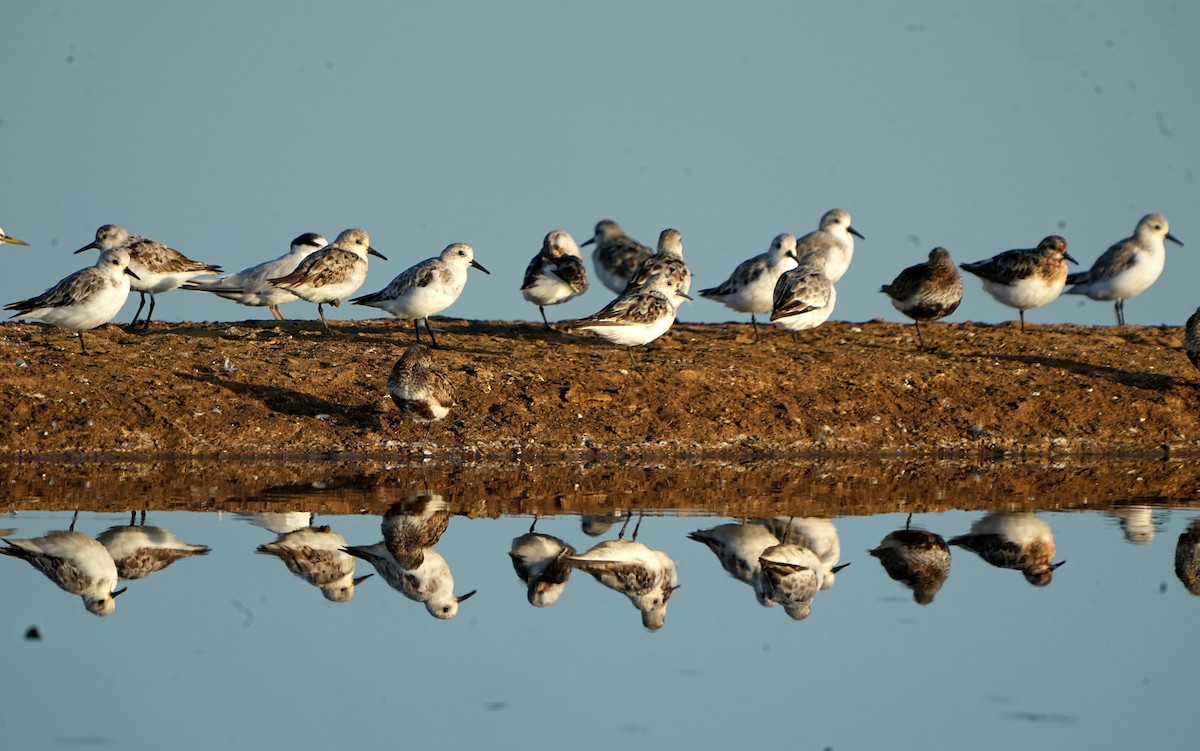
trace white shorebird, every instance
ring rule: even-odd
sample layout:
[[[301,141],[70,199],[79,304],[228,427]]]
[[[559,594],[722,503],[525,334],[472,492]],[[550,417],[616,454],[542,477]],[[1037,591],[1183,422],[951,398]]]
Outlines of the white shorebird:
[[[408,347],[401,358],[395,364],[388,379],[388,391],[394,403],[401,413],[416,422],[430,424],[445,417],[454,403],[453,388],[449,380],[441,371],[434,368],[430,351],[424,344],[413,344]]]
[[[13,318],[37,318],[56,326],[77,332],[81,349],[86,354],[82,332],[111,321],[127,299],[130,289],[130,279],[137,276],[129,269],[130,255],[125,249],[110,249],[102,252],[95,266],[78,271],[61,280],[54,286],[36,297],[6,305],[4,309],[15,311]]]
[[[152,239],[130,234],[124,227],[109,224],[101,226],[96,232],[94,241],[73,252],[81,253],[91,249],[107,250],[120,248],[129,252],[129,269],[135,274],[135,280],[131,284],[131,289],[140,293],[141,299],[130,326],[135,326],[149,295],[150,303],[142,328],[148,328],[156,305],[155,296],[175,289],[200,275],[220,273],[221,267],[190,259],[180,252]]]
[[[914,601],[921,605],[930,604],[950,573],[951,557],[947,543],[940,535],[920,529],[915,529],[907,524],[905,528],[887,534],[877,547],[868,552],[879,560],[889,577],[912,589]]]
[[[289,571],[320,590],[326,599],[336,603],[348,602],[354,595],[357,585],[372,575],[355,577],[356,559],[344,551],[346,544],[344,537],[327,526],[313,527],[307,526],[279,534],[276,541],[258,546],[257,552],[274,556],[283,561]]]
[[[619,539],[604,541],[584,552],[567,557],[573,566],[589,574],[605,586],[625,595],[641,613],[643,627],[655,631],[664,625],[668,600],[679,587],[675,562],[663,551],[649,548],[636,540],[637,532],[636,526],[631,540],[623,540],[624,528]]]
[[[441,555],[431,548],[419,551],[420,564],[413,568],[405,568],[395,558],[384,541],[369,546],[354,546],[345,548],[345,552],[372,564],[382,579],[410,600],[421,602],[432,616],[443,620],[456,617],[461,603],[475,594],[474,590],[460,596],[454,595],[454,579],[448,564]]]
[[[246,306],[267,307],[274,320],[285,320],[278,306],[297,299],[295,294],[271,283],[269,279],[282,277],[293,272],[305,258],[329,244],[323,236],[313,233],[305,233],[295,238],[291,243],[289,252],[279,257],[222,277],[211,280],[194,281],[183,285],[183,289],[208,292]]]
[[[211,551],[207,546],[184,543],[167,530],[156,526],[144,526],[144,515],[142,525],[121,525],[112,527],[98,535],[96,539],[107,549],[116,566],[119,578],[125,580],[139,579],[164,569],[180,559],[206,554]]]
[[[715,300],[738,312],[750,313],[756,343],[760,338],[755,314],[768,314],[772,311],[775,286],[781,275],[797,266],[795,251],[797,242],[795,236],[790,234],[781,234],[776,236],[767,252],[753,257],[738,265],[728,279],[718,286],[700,291],[700,296]]]
[[[489,274],[488,270],[474,260],[474,249],[466,243],[454,243],[443,249],[439,256],[422,261],[399,274],[383,290],[355,298],[351,302],[355,304],[379,308],[399,318],[412,319],[417,342],[420,342],[418,321],[423,319],[433,346],[438,346],[427,318],[446,309],[456,301],[464,289],[469,269],[473,267]]]
[[[851,214],[843,209],[832,209],[824,214],[821,218],[818,230],[808,233],[797,240],[796,257],[802,264],[805,254],[816,251],[823,251],[826,257],[825,272],[831,282],[836,283],[847,271],[853,256],[855,244],[854,237],[865,239],[858,231],[851,226]]]
[[[562,230],[553,230],[545,236],[541,250],[533,258],[527,267],[520,291],[526,300],[538,306],[546,328],[551,329],[544,311],[544,306],[564,303],[584,293],[588,285],[586,269],[579,247],[569,233]]]
[[[13,244],[17,245],[28,246],[28,243],[15,237],[7,235],[4,230],[0,227],[0,244]]]
[[[564,324],[565,328],[591,330],[610,342],[628,348],[631,360],[636,370],[637,364],[631,347],[644,345],[662,336],[675,321],[677,307],[681,301],[692,299],[678,289],[676,279],[669,275],[657,275],[650,279],[648,286],[627,291],[591,316]]]
[[[326,329],[330,330],[323,313],[323,306],[326,302],[340,308],[341,301],[358,290],[365,280],[368,269],[368,254],[387,260],[384,256],[372,247],[368,233],[359,227],[342,231],[335,241],[305,258],[292,273],[275,278],[269,278],[269,282],[282,288],[309,302],[317,304],[319,316]]]
[[[602,220],[595,225],[593,238],[582,242],[582,246],[594,244],[593,263],[597,278],[614,293],[619,294],[625,291],[630,279],[641,263],[652,255],[652,250],[630,238],[618,224],[611,220]]]
[[[88,611],[99,616],[109,616],[115,609],[115,598],[126,590],[114,590],[118,577],[116,565],[108,551],[100,542],[84,534],[70,530],[51,531],[44,537],[25,539],[0,538],[6,547],[0,547],[0,553],[25,560],[62,589],[73,594],[80,595]]]
[[[1001,568],[1021,570],[1028,582],[1036,586],[1045,586],[1051,582],[1053,572],[1066,561],[1052,562],[1056,552],[1055,541],[1050,527],[1047,522],[1031,512],[994,512],[973,523],[968,534],[955,537],[948,541],[950,545],[963,547],[973,551],[989,564]]]
[[[1024,331],[1024,311],[1041,307],[1055,300],[1062,291],[1067,279],[1067,261],[1078,263],[1067,251],[1067,243],[1061,236],[1052,235],[1043,239],[1036,248],[1009,250],[987,259],[976,262],[960,264],[961,268],[979,277],[985,290],[1000,303],[1019,310],[1021,331]]]
[[[664,276],[673,279],[675,288],[685,295],[689,293],[692,273],[683,259],[683,245],[681,233],[677,229],[668,228],[661,232],[655,253],[641,263],[630,278],[625,291],[649,287],[656,278]]]
[[[799,266],[779,276],[773,295],[773,305],[770,321],[784,328],[792,331],[793,341],[796,341],[796,332],[810,329],[820,326],[832,315],[836,302],[836,290],[834,284],[825,272],[826,256],[824,251],[814,250],[799,258]]]
[[[850,564],[839,564],[841,551],[839,533],[831,520],[817,517],[778,517],[771,519],[755,519],[756,522],[765,526],[783,543],[798,545],[807,549],[815,555],[820,563],[818,571],[820,577],[819,586],[822,590],[831,588],[835,581],[835,574]]]
[[[312,512],[302,511],[292,511],[290,512],[260,512],[238,513],[237,517],[249,523],[280,535],[307,527],[312,526],[315,516]]]
[[[952,314],[962,301],[963,287],[961,276],[947,249],[938,246],[929,252],[928,261],[905,268],[890,284],[883,285],[880,291],[888,296],[896,309],[913,320],[918,334],[919,347],[925,347],[919,325],[921,321],[935,321]]]
[[[764,593],[767,598],[781,605],[790,617],[796,620],[802,620],[810,614],[812,601],[822,585],[821,562],[811,550],[796,544],[782,543],[766,549],[760,557],[761,573]]]
[[[1160,214],[1148,214],[1138,222],[1133,236],[1122,240],[1108,248],[1094,263],[1089,270],[1068,275],[1065,284],[1072,285],[1064,294],[1083,294],[1094,300],[1114,300],[1117,325],[1124,325],[1124,302],[1142,293],[1158,279],[1165,265],[1165,239],[1182,246],[1184,244],[1170,233],[1167,218]]]
[[[568,582],[572,566],[568,558],[576,552],[574,548],[559,538],[535,532],[536,516],[528,532],[513,539],[509,553],[515,572],[520,580],[527,585],[527,601],[535,607],[547,607],[557,602]]]
[[[756,523],[721,524],[708,530],[698,530],[689,534],[688,538],[703,543],[717,556],[723,568],[736,579],[751,586],[754,590],[757,602],[766,607],[774,606],[775,602],[767,598],[763,585],[760,559],[764,551],[781,543],[775,534],[764,525]]]

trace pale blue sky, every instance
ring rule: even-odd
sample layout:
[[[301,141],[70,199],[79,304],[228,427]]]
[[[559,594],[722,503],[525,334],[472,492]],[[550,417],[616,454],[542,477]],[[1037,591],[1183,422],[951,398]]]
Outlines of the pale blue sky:
[[[0,80],[0,159],[5,175],[0,226],[34,246],[2,251],[18,270],[0,278],[0,303],[29,297],[87,262],[71,255],[104,223],[117,223],[232,271],[278,254],[299,233],[365,227],[389,262],[373,261],[363,292],[378,290],[403,269],[456,241],[470,242],[493,276],[473,273],[464,296],[447,313],[468,318],[537,319],[537,311],[517,293],[523,269],[549,229],[564,228],[582,242],[598,219],[612,218],[648,244],[668,225],[681,229],[698,288],[718,284],[741,259],[765,250],[775,233],[810,231],[827,208],[847,207],[864,236],[840,288],[835,320],[901,319],[877,288],[940,244],[959,261],[972,261],[1061,232],[1085,267],[1149,211],[1164,212],[1187,247],[1170,246],[1165,278],[1126,308],[1130,324],[1182,323],[1200,301],[1192,290],[1199,259],[1200,102],[1193,94],[1200,6],[1192,3],[751,3],[372,3],[7,3],[0,11],[5,74]],[[164,319],[235,320],[268,316],[223,300],[177,292],[161,298],[156,315]],[[1029,314],[1030,322],[1112,323],[1112,305],[1071,297]],[[951,321],[1015,318],[968,277],[965,302]],[[610,298],[597,283],[585,297],[550,311],[552,319],[586,315]],[[680,312],[687,321],[745,320],[714,302],[698,300]],[[291,318],[315,318],[315,306],[294,302],[283,309]],[[343,306],[334,317],[373,317],[375,310]],[[131,317],[136,296],[117,320]]]

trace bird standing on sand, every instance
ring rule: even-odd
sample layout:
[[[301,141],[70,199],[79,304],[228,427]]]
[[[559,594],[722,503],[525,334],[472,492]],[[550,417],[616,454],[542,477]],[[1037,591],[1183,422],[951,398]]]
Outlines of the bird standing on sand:
[[[335,241],[305,258],[292,273],[267,280],[271,283],[287,290],[304,300],[318,305],[319,316],[327,332],[329,327],[323,313],[323,303],[330,303],[339,308],[341,301],[358,290],[365,280],[368,269],[368,255],[373,255],[384,260],[388,259],[371,246],[368,232],[359,228],[351,228],[341,232]]]
[[[796,253],[797,241],[794,235],[784,233],[775,237],[768,251],[748,259],[737,266],[728,279],[716,287],[702,290],[698,293],[704,297],[715,300],[738,312],[750,313],[756,343],[760,340],[756,314],[769,314],[772,310],[775,285],[781,275],[797,266]]]
[[[961,277],[947,250],[941,247],[937,247],[930,251],[927,262],[907,267],[889,284],[883,285],[880,291],[888,296],[896,310],[913,319],[918,335],[919,347],[925,348],[919,324],[923,321],[935,321],[952,314],[962,301],[963,286]]]
[[[413,344],[408,347],[392,369],[388,382],[389,393],[400,412],[414,421],[428,425],[445,417],[454,403],[453,388],[444,374],[434,368],[431,353],[427,345]]]
[[[131,234],[123,227],[109,224],[98,228],[94,241],[73,252],[80,253],[92,249],[107,250],[121,248],[129,253],[129,267],[135,276],[130,289],[140,292],[139,306],[130,324],[131,328],[135,327],[149,294],[150,304],[141,328],[148,330],[156,304],[155,295],[176,289],[197,276],[220,273],[221,267],[190,259],[178,251],[152,239]]]
[[[399,274],[381,291],[351,299],[354,304],[379,308],[399,318],[412,319],[417,342],[420,343],[419,320],[424,320],[432,345],[438,347],[427,317],[445,310],[456,301],[465,287],[468,269],[473,267],[490,275],[489,271],[474,260],[474,249],[466,243],[455,243],[446,247],[439,256],[422,261]]]
[[[1134,235],[1111,246],[1097,259],[1089,270],[1069,275],[1065,282],[1071,286],[1064,294],[1083,294],[1094,300],[1114,300],[1117,324],[1124,325],[1124,302],[1144,291],[1158,279],[1165,265],[1165,239],[1182,246],[1184,244],[1170,233],[1167,219],[1162,214],[1148,214],[1137,223]]]
[[[208,292],[244,305],[258,307],[267,306],[274,320],[285,320],[279,309],[280,305],[298,299],[292,292],[271,283],[269,279],[282,277],[293,272],[305,258],[329,244],[323,236],[313,233],[305,233],[292,240],[289,252],[282,256],[216,279],[191,282],[183,285],[183,289]]]
[[[825,250],[815,249],[798,258],[799,264],[796,268],[786,272],[779,277],[773,295],[773,304],[770,321],[792,332],[793,341],[796,342],[796,332],[818,327],[830,317],[836,303],[836,288],[825,272],[827,259]]]
[[[579,247],[569,233],[562,230],[553,230],[545,236],[541,250],[533,258],[527,267],[520,291],[526,300],[538,306],[546,328],[551,329],[544,311],[544,306],[564,303],[586,292],[588,284],[586,269]]]
[[[961,268],[981,278],[985,290],[1000,303],[1019,310],[1021,330],[1024,331],[1024,311],[1041,307],[1055,300],[1062,291],[1067,279],[1067,261],[1078,263],[1067,251],[1067,243],[1061,236],[1052,235],[1043,239],[1036,248],[1009,250],[979,262],[959,264]]]
[[[6,305],[4,309],[16,311],[12,317],[37,318],[58,327],[77,331],[82,353],[87,354],[82,331],[93,329],[112,320],[126,300],[130,290],[130,279],[137,276],[129,269],[130,255],[125,249],[109,249],[101,252],[95,266],[80,270],[59,281],[56,285],[36,297]]]
[[[669,275],[656,275],[650,279],[646,287],[631,288],[593,315],[566,324],[567,328],[591,330],[618,346],[626,346],[635,370],[637,365],[631,347],[644,345],[662,336],[675,321],[677,307],[682,301],[692,299],[678,290],[676,278]]]
[[[851,226],[851,214],[843,209],[832,209],[824,214],[820,220],[819,229],[803,236],[797,241],[796,256],[800,263],[803,263],[804,256],[813,251],[824,251],[826,257],[825,274],[835,284],[847,271],[852,259],[855,247],[854,237],[865,239],[858,231]]]
[[[592,259],[597,278],[614,293],[621,294],[627,287],[630,279],[641,263],[652,255],[652,250],[629,237],[617,223],[611,220],[602,220],[595,225],[593,238],[582,242],[582,246],[596,244]]]
[[[655,253],[641,263],[630,278],[625,291],[647,287],[657,277],[667,276],[674,280],[676,289],[686,295],[690,290],[691,272],[683,258],[683,245],[681,233],[677,229],[668,228],[661,232]]]

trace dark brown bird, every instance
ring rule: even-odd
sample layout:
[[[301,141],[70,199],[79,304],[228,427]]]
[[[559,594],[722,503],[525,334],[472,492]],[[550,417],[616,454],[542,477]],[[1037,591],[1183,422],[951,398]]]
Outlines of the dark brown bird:
[[[958,308],[963,296],[963,283],[957,268],[950,257],[949,251],[941,246],[930,251],[927,262],[914,265],[903,270],[892,283],[881,287],[881,292],[888,295],[896,309],[913,320],[916,327],[920,348],[925,346],[919,325],[921,321],[935,321],[950,315]]]

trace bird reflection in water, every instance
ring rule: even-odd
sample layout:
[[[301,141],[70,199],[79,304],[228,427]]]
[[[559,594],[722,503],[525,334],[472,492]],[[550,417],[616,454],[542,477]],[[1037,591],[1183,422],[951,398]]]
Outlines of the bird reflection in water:
[[[767,598],[781,605],[789,616],[796,620],[803,620],[810,614],[813,599],[818,591],[831,587],[836,573],[850,564],[835,565],[840,556],[840,542],[832,523],[824,519],[765,520],[772,523],[781,543],[764,550],[759,560],[764,593]],[[824,555],[820,555],[804,543],[814,544]]]
[[[912,589],[914,601],[921,605],[926,605],[931,603],[949,575],[951,562],[949,547],[942,536],[919,528],[911,528],[911,513],[904,528],[890,533],[883,538],[878,547],[869,551],[871,555],[879,559],[889,577]]]
[[[43,537],[23,539],[3,538],[0,553],[25,560],[63,590],[81,596],[85,609],[98,616],[107,616],[115,611],[115,598],[125,592],[125,588],[114,590],[118,577],[116,564],[104,545],[87,535],[74,530],[77,512],[67,530],[52,531]]]
[[[107,549],[114,561],[120,580],[140,579],[162,570],[179,560],[211,552],[207,546],[184,543],[163,527],[145,525],[145,511],[141,511],[140,524],[136,512],[131,512],[130,524],[110,527],[95,538]]]
[[[283,561],[288,570],[309,584],[318,588],[327,600],[339,603],[347,602],[353,598],[357,586],[373,574],[355,577],[356,558],[343,551],[347,544],[345,538],[326,525],[310,526],[279,533],[276,541],[258,546],[257,552],[274,556]]]
[[[1187,529],[1179,536],[1175,551],[1175,573],[1188,592],[1194,595],[1200,596],[1200,517],[1191,522]]]
[[[801,546],[811,551],[819,559],[820,589],[825,590],[833,587],[837,572],[846,566],[838,564],[840,557],[840,538],[836,528],[830,519],[814,517],[777,517],[772,519],[759,519],[755,521],[766,526],[780,541]]]
[[[668,600],[679,587],[675,563],[663,551],[651,549],[636,540],[642,519],[640,515],[630,540],[624,540],[628,517],[616,540],[605,541],[580,554],[569,556],[570,562],[577,568],[589,574],[602,584],[627,596],[635,607],[641,612],[643,627],[655,631],[664,625]]]
[[[1001,568],[1020,570],[1031,585],[1046,586],[1052,581],[1053,572],[1066,561],[1052,562],[1056,552],[1055,541],[1049,523],[1030,512],[993,512],[973,523],[968,534],[952,538],[948,544],[966,548],[973,551],[989,564]]]
[[[460,596],[454,594],[454,579],[448,563],[433,547],[445,532],[453,512],[448,509],[441,495],[427,490],[413,492],[405,501],[391,507],[383,518],[381,525],[384,540],[371,546],[348,546],[344,551],[372,564],[382,579],[409,599],[423,603],[430,614],[439,619],[450,619],[457,615],[460,603],[475,595],[474,590]]]
[[[1151,506],[1138,504],[1114,508],[1108,512],[1118,521],[1127,542],[1138,545],[1146,545],[1153,541],[1155,534],[1155,526]]]
[[[535,515],[528,532],[514,539],[509,554],[515,571],[519,579],[527,585],[527,600],[534,607],[547,607],[556,603],[566,586],[572,567],[569,557],[576,552],[574,548],[559,538],[534,532],[538,519]]]

